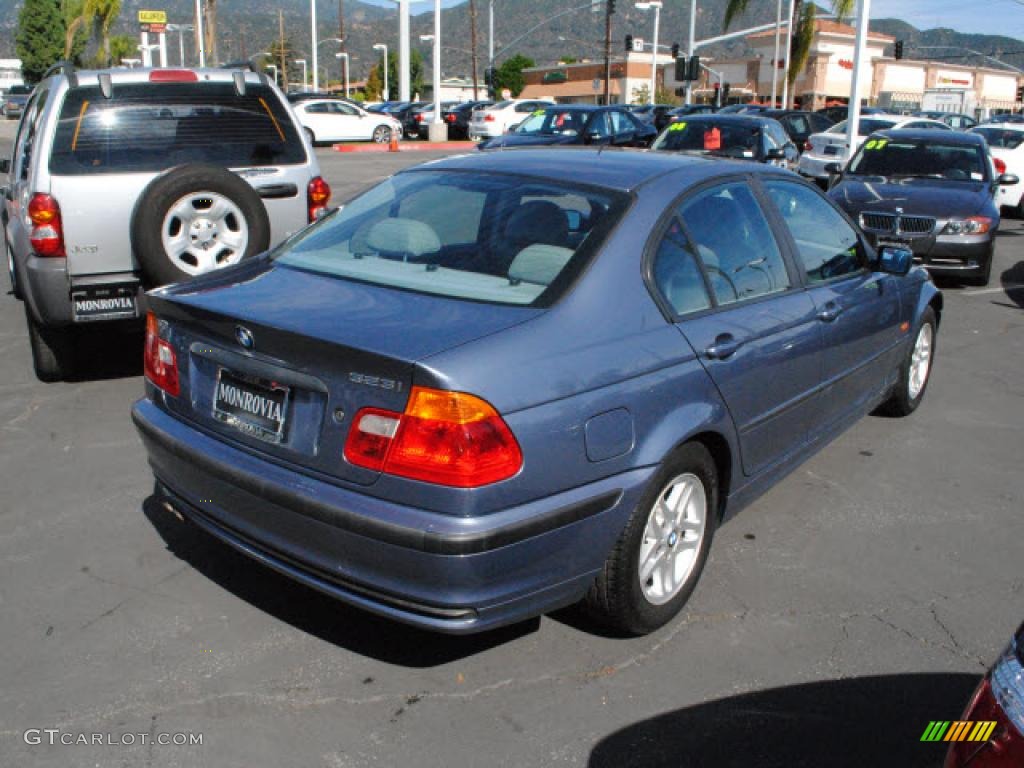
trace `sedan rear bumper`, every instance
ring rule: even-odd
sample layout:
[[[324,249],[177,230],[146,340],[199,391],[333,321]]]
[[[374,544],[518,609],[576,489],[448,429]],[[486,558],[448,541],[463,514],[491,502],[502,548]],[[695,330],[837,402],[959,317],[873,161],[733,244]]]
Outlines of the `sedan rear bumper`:
[[[465,634],[519,621],[577,601],[588,589],[623,527],[653,469],[635,470],[557,495],[481,517],[466,518],[396,505],[320,480],[226,444],[166,413],[147,398],[135,404],[132,413],[164,499],[172,508],[224,542],[280,572],[343,601],[399,621],[442,632]]]

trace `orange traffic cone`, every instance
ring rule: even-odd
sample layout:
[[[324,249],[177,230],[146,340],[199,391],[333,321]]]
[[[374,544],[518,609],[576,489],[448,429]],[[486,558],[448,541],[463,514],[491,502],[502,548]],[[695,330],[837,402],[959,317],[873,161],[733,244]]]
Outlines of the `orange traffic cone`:
[[[391,133],[389,148],[389,152],[398,152],[399,150],[398,139],[394,132]]]

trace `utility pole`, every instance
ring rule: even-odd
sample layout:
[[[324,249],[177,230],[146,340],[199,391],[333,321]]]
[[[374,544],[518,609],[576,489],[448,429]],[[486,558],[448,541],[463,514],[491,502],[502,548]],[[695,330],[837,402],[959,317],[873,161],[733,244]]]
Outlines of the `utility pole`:
[[[478,87],[477,82],[478,68],[477,45],[477,23],[476,0],[469,0],[469,6],[471,29],[471,58],[473,101],[478,100]]]
[[[780,45],[782,14],[782,0],[777,0],[777,4],[776,25],[774,39],[774,56],[772,62],[772,83],[771,100],[772,108],[778,107],[777,99],[778,97],[778,75],[779,69],[778,65]]]
[[[689,24],[688,47],[688,55],[691,59],[695,55],[696,39],[697,0],[691,0],[691,4]],[[693,103],[692,98],[693,82],[687,79],[685,102],[688,105]]]
[[[285,39],[284,30],[283,11],[279,9],[279,55],[282,90],[287,93],[288,89],[288,74],[285,47]]]
[[[611,17],[615,9],[615,0],[606,0],[605,25],[604,58],[604,105],[610,104],[611,57]]]

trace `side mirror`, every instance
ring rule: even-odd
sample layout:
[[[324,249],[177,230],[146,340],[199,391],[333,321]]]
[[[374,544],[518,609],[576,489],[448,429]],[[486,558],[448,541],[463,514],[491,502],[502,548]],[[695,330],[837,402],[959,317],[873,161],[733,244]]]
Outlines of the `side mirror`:
[[[997,184],[1001,186],[1013,186],[1020,183],[1020,179],[1017,175],[1009,173],[1002,173],[997,179]]]
[[[786,159],[786,154],[783,148],[776,147],[769,149],[766,153],[765,158],[768,160],[782,160]]]
[[[824,171],[831,176],[836,176],[842,174],[842,166],[837,162],[830,162],[824,166]]]
[[[11,163],[9,158],[0,159],[0,174],[10,174]]]
[[[879,249],[877,265],[879,271],[898,276],[904,276],[909,272],[913,262],[913,253],[910,249],[894,246],[884,246]]]

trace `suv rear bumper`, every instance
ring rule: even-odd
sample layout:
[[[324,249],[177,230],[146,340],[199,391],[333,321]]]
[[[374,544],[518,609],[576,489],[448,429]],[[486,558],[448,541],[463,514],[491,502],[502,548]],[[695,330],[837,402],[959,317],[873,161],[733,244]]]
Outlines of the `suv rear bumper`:
[[[131,272],[83,276],[69,276],[67,269],[67,259],[38,257],[33,254],[29,256],[19,277],[21,292],[34,320],[44,327],[55,327],[84,324],[81,319],[76,320],[73,304],[73,294],[112,288],[124,290],[134,296],[136,311],[134,315],[113,312],[108,316],[101,315],[90,319],[90,323],[119,320],[132,320],[144,314],[144,294],[137,276]]]
[[[230,446],[170,415],[146,398],[136,403],[131,414],[145,445],[163,500],[202,529],[267,566],[345,602],[398,621],[441,632],[464,635],[519,621],[578,601],[592,583],[654,469],[639,469],[486,516],[465,518],[395,504],[322,481]]]

